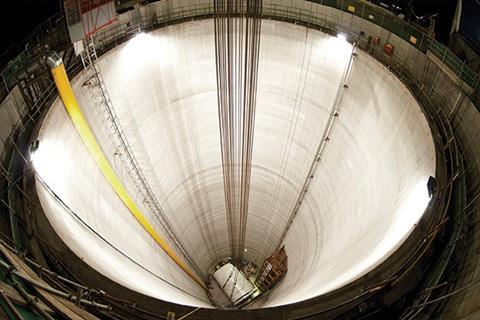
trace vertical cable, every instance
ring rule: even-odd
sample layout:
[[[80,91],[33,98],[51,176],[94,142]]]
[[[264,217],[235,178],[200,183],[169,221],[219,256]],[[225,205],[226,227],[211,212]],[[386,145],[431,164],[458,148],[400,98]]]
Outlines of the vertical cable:
[[[344,94],[348,87],[348,80],[354,64],[358,42],[356,42],[352,47],[352,49],[349,60],[344,72],[335,97],[325,128],[312,161],[310,167],[298,196],[295,204],[286,223],[283,228],[281,234],[276,242],[275,249],[278,250],[281,246],[293,222],[306,195],[309,186],[320,161],[326,146],[335,123],[338,117],[338,113],[340,109]]]
[[[98,59],[93,38],[84,44],[86,49],[81,56],[83,66],[90,77],[92,91],[99,104],[100,110],[105,113],[105,120],[111,131],[113,139],[119,152],[120,158],[123,163],[137,190],[145,201],[146,206],[149,210],[158,220],[162,229],[176,248],[176,250],[204,281],[205,279],[202,270],[194,260],[175,230],[163,208],[162,208],[137,160],[127,139],[120,125],[105,84],[98,65]]]
[[[234,258],[241,259],[244,251],[247,221],[254,131],[259,52],[261,24],[260,18],[262,1],[249,0],[245,1],[235,0],[214,0],[216,17],[214,22],[215,26],[215,43],[219,124],[226,213],[231,253]],[[243,14],[247,17],[237,17]]]

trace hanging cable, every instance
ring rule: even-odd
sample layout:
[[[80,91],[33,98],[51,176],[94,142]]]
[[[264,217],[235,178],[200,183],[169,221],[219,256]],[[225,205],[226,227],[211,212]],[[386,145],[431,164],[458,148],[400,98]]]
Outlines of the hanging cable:
[[[51,188],[42,178],[36,171],[35,175],[44,187],[65,210],[68,213],[75,219],[83,226],[106,244],[117,252],[125,258],[133,263],[143,270],[150,274],[161,281],[169,285],[174,288],[179,290],[188,295],[202,302],[209,303],[209,302],[203,299],[192,294],[187,290],[182,288],[171,282],[165,279],[156,273],[152,271],[132,258],[127,254],[115,246],[103,236],[84,220],[57,195]]]
[[[230,245],[232,256],[238,259],[242,258],[244,250],[247,223],[254,131],[260,38],[262,1],[250,0],[245,1],[237,0],[214,0],[216,17],[214,21],[215,27],[215,44],[219,122],[226,213]],[[245,13],[245,18],[237,17]]]
[[[159,221],[163,231],[171,241],[180,255],[196,272],[204,282],[205,278],[201,270],[193,259],[173,227],[150,186],[148,181],[133,153],[120,125],[98,65],[98,58],[95,46],[94,39],[90,37],[89,41],[85,40],[85,49],[81,56],[82,63],[89,77],[90,86],[102,112],[104,113],[107,124],[118,149],[118,154],[135,186],[149,210]]]
[[[272,215],[272,212],[275,212],[279,197],[282,193],[283,180],[290,160],[292,148],[294,144],[294,139],[298,126],[297,127],[303,105],[303,100],[308,77],[310,70],[310,65],[313,49],[313,42],[309,36],[309,29],[306,29],[304,41],[305,50],[303,50],[302,67],[299,75],[292,115],[285,143],[282,147],[280,169],[273,187],[273,195],[270,202],[270,207],[265,202],[264,209],[265,214]],[[274,223],[270,223],[266,231],[266,235],[262,251],[265,257],[269,256],[273,250],[277,249],[271,245],[275,245],[270,241],[275,235]]]
[[[82,111],[79,106],[67,75],[62,60],[55,55],[51,55],[47,60],[51,68],[52,75],[56,84],[60,97],[69,116],[76,130],[85,146],[105,178],[119,198],[137,221],[148,234],[165,252],[173,261],[180,268],[201,287],[206,289],[204,281],[197,276],[185,263],[158,233],[133,200],[122,183],[110,164],[98,143]]]
[[[292,211],[284,227],[280,236],[277,240],[275,247],[276,251],[280,248],[287,233],[294,219],[297,214],[311,182],[319,162],[320,162],[327,143],[330,139],[329,137],[338,116],[341,104],[345,91],[348,87],[348,82],[349,76],[352,70],[358,43],[355,43],[352,49],[349,61],[347,65],[341,81],[334,101],[323,133],[311,165]]]

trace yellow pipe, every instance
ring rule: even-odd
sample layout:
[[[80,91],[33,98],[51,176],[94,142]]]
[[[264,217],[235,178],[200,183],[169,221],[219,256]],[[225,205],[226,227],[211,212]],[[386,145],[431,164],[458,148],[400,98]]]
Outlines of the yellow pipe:
[[[114,171],[100,147],[84,115],[79,106],[72,89],[63,64],[61,62],[58,66],[52,67],[52,74],[60,96],[67,111],[74,125],[84,144],[95,161],[98,167],[118,196],[136,219],[148,233],[160,246],[176,264],[198,284],[206,290],[205,284],[193,273],[160,236],[142,213],[128,193],[119,178]]]

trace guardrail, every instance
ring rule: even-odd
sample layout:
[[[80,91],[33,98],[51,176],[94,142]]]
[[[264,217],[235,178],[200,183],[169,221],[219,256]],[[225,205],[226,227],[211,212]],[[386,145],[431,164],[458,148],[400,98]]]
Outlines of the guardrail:
[[[424,53],[429,50],[454,72],[457,76],[473,89],[479,88],[480,76],[472,70],[459,58],[445,46],[433,38],[428,35],[420,28],[383,9],[372,5],[362,0],[311,0],[314,2],[341,10],[362,18],[375,24],[395,34],[415,47]]]
[[[0,101],[2,101],[5,97],[24,75],[26,70],[28,70],[32,63],[38,62],[38,58],[52,50],[62,50],[70,44],[70,42],[64,17],[58,14],[51,17],[35,28],[31,34],[24,39],[17,46],[23,47],[22,51],[6,64],[0,74],[1,81],[0,88]],[[7,58],[15,49],[9,48],[6,52],[2,53],[2,60]]]
[[[421,285],[421,289],[411,305],[406,309],[401,318],[402,320],[413,319],[424,309],[430,306],[434,293],[433,289],[437,288],[441,280],[445,279],[447,266],[452,262],[452,256],[458,244],[462,230],[465,224],[466,192],[465,169],[460,149],[447,116],[440,106],[447,101],[434,91],[425,88],[425,82],[434,81],[434,79],[426,80],[417,78],[408,71],[408,62],[401,59],[385,59],[385,55],[377,51],[369,52],[388,67],[409,87],[412,92],[421,102],[429,121],[436,124],[439,133],[434,133],[437,146],[437,156],[442,158],[445,169],[444,173],[448,180],[444,184],[437,187],[440,193],[448,190],[444,213],[438,212],[439,218],[438,226],[434,229],[436,233],[445,227],[449,227],[449,232],[445,235],[443,248],[437,258],[433,260],[426,276]]]
[[[198,6],[178,7],[172,12],[167,12],[152,19],[144,19],[135,24],[127,23],[115,25],[97,34],[95,38],[95,44],[101,54],[129,39],[143,30],[147,31],[166,25],[186,20],[213,17],[214,13],[213,6],[196,5]],[[415,70],[415,61],[408,60],[406,55],[387,56],[378,48],[370,48],[367,40],[363,42],[362,49],[366,50],[376,59],[382,62],[399,76],[414,92],[429,107],[428,111],[438,115],[442,113],[439,107],[447,101],[440,91],[435,91],[436,78],[429,78],[428,73],[420,77],[411,75],[408,70]],[[325,15],[317,15],[305,9],[276,5],[265,5],[263,12],[264,17],[298,22],[331,31],[333,33],[341,29],[338,19],[333,16]],[[453,179],[448,183],[455,184],[450,202],[454,204],[456,210],[461,212],[464,201],[464,193],[463,164],[456,148],[454,136],[447,120],[443,125],[447,125],[444,140],[440,142],[444,152],[448,150],[450,158],[455,161],[449,163],[452,167],[448,171],[450,177],[457,175],[457,179]],[[460,74],[465,74],[466,67],[454,59],[450,59],[449,53],[441,47],[431,47],[437,45],[430,39],[423,36],[417,44],[422,48],[439,54],[443,52],[442,61],[455,65]],[[33,107],[25,120],[25,124],[34,122],[45,108],[47,109],[55,94],[55,90],[49,87]],[[401,27],[405,36],[419,31],[404,22],[390,19],[384,18],[380,22],[382,26]],[[353,4],[359,1],[319,1],[326,5],[342,3],[342,11],[344,5]],[[69,76],[73,76],[81,70],[81,65],[78,60],[70,69]],[[359,14],[363,16],[373,13],[365,7]],[[443,269],[449,260],[450,252],[439,267]],[[478,74],[470,79],[478,84]],[[461,221],[463,220],[453,216],[452,221]],[[439,269],[440,276],[432,282],[437,282],[443,272]],[[8,186],[10,190],[16,190],[12,186]]]
[[[476,95],[480,94],[480,76],[472,70],[459,58],[445,46],[428,35],[420,28],[383,9],[362,0],[311,0],[310,2],[333,8],[354,15],[371,22],[395,34],[424,53],[429,50],[445,64],[451,71],[472,88]],[[32,35],[23,42],[26,47],[0,74],[1,81],[0,88],[0,101],[4,98],[17,83],[31,62],[51,49],[61,50],[70,45],[64,17],[60,16],[54,16],[38,27]],[[304,8],[289,5],[271,4],[264,4],[263,9],[263,15],[281,17],[307,22],[329,28],[337,28],[340,24],[339,17],[324,15],[320,16]],[[141,21],[139,25],[148,28],[159,24],[192,17],[214,15],[213,2],[206,5],[193,5],[182,7],[177,7],[170,11],[160,15],[154,20],[150,19]],[[101,32],[102,36],[115,33],[119,31],[123,31],[132,26],[130,22],[127,26],[119,27],[119,25]]]
[[[446,116],[439,107],[447,102],[446,97],[440,92],[434,90],[436,79],[426,74],[422,78],[412,74],[407,70],[416,70],[416,61],[409,60],[407,55],[400,54],[392,56],[386,56],[379,47],[369,48],[367,39],[361,39],[363,49],[370,53],[375,59],[379,60],[394,72],[413,92],[425,107],[427,113],[432,115],[430,121],[435,122],[440,130],[437,141],[439,157],[448,159],[449,166],[443,174],[448,179],[442,187],[446,197],[443,209],[434,228],[436,234],[443,227],[449,209],[461,213],[465,205],[465,182],[463,174],[463,163],[456,144],[454,134]],[[140,20],[137,25],[123,24],[118,25],[98,34],[95,40],[97,45],[106,50],[111,48],[113,43],[117,45],[141,31],[154,29],[159,26],[193,18],[212,17],[215,9],[211,6],[196,6],[185,8],[179,8],[175,11],[156,16],[155,20],[149,19]],[[339,31],[348,31],[339,26],[339,21],[334,16],[324,15],[317,15],[303,8],[286,7],[279,5],[264,5],[262,15],[266,18],[287,20],[309,25],[335,33]],[[432,39],[425,37],[423,33],[395,17],[395,24],[383,16],[380,21],[380,25],[392,28],[397,27],[401,29],[402,38],[408,37],[408,42],[412,35],[423,35],[417,45],[422,52],[429,50],[439,55],[442,61],[455,67],[459,74],[468,75],[466,66],[451,57],[451,53]],[[454,231],[450,240],[435,269],[425,285],[427,292],[432,293],[428,288],[435,286],[441,279],[448,264],[464,221],[460,216],[454,215],[449,218],[455,231]],[[420,295],[415,303],[416,312],[420,310],[419,306],[430,298],[430,296]],[[373,11],[365,10],[360,14],[364,15],[371,15]],[[357,1],[340,1],[344,3],[357,3]],[[478,81],[477,75],[470,80]]]

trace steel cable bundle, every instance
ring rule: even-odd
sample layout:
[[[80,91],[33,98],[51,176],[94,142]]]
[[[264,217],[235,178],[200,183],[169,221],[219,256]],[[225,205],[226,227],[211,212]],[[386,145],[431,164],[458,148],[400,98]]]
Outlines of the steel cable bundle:
[[[218,105],[224,187],[226,207],[226,213],[231,251],[234,258],[242,259],[244,250],[247,221],[254,132],[260,39],[261,21],[260,17],[262,1],[249,0],[245,1],[237,0],[214,0],[216,14],[215,23],[215,41]]]

